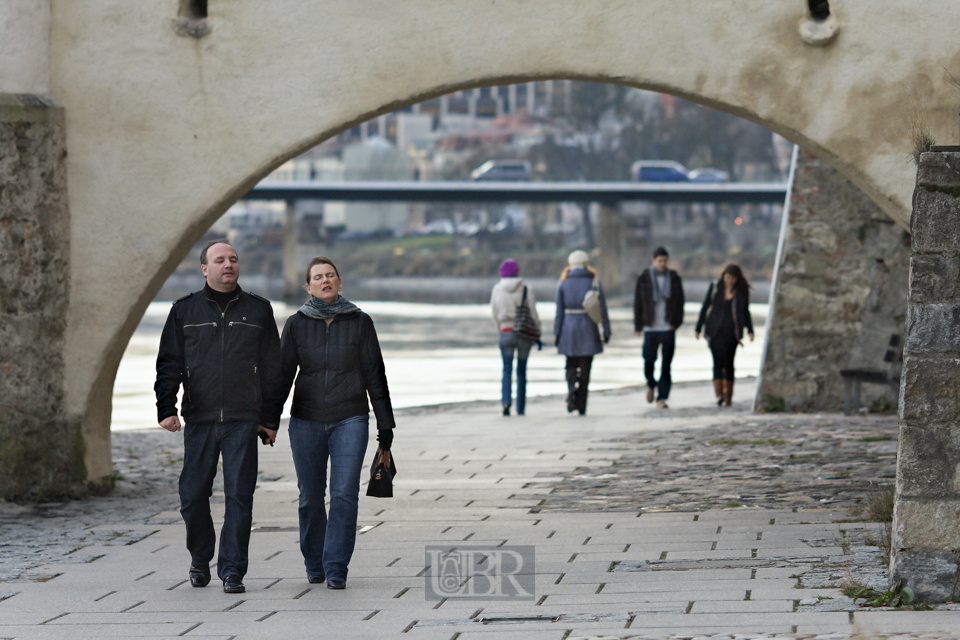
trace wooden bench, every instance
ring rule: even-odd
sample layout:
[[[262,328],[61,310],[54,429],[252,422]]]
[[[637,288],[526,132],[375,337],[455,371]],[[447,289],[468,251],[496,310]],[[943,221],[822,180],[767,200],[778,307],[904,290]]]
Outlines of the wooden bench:
[[[899,334],[892,334],[883,361],[888,364],[887,370],[873,369],[844,369],[839,372],[845,383],[845,395],[844,414],[848,416],[857,413],[860,409],[861,385],[864,383],[889,385],[893,390],[895,394],[899,394],[900,379],[902,364],[902,346]]]

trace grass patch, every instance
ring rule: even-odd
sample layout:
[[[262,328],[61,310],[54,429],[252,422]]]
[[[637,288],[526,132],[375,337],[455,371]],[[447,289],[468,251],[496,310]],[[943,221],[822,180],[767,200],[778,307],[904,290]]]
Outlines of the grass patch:
[[[735,508],[739,508],[743,506],[741,503],[735,502],[728,502],[725,506],[724,508],[731,508],[729,509]]]
[[[865,585],[861,582],[856,580],[842,588],[842,592],[848,597],[855,601],[859,599],[864,600],[859,605],[867,607],[890,607],[909,610],[929,610],[933,608],[929,603],[915,599],[913,592],[909,587],[902,587],[900,580],[883,592],[878,591]]]
[[[707,442],[708,446],[721,445],[781,445],[786,444],[786,440],[774,438],[749,440],[730,438],[726,438]]]
[[[766,394],[758,405],[758,412],[763,413],[786,412],[787,408],[784,398],[777,396]]]
[[[888,523],[892,522],[895,488],[894,486],[886,486],[881,488],[870,496],[867,503],[866,509],[869,520],[873,522]]]
[[[893,439],[889,436],[883,435],[877,436],[863,436],[860,440],[864,442],[871,442],[888,441]]]

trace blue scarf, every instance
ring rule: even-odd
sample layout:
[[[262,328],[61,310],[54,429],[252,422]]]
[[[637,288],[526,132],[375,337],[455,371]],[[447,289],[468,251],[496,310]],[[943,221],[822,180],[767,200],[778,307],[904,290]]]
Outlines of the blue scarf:
[[[338,315],[355,313],[361,311],[358,307],[338,293],[338,298],[336,302],[332,303],[326,303],[311,295],[309,300],[300,307],[299,311],[308,317],[319,320],[324,319],[331,319]]]

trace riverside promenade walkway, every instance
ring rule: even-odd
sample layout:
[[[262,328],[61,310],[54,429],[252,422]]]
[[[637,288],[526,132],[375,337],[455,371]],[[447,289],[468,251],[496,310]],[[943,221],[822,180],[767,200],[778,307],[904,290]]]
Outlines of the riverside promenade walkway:
[[[949,604],[932,611],[874,611],[844,597],[836,586],[854,581],[885,588],[884,526],[862,521],[858,507],[880,484],[892,482],[896,448],[896,416],[758,416],[747,412],[748,384],[738,386],[741,402],[726,411],[714,407],[708,384],[677,385],[668,411],[653,408],[638,389],[592,394],[587,416],[567,415],[562,398],[541,398],[528,402],[527,416],[503,418],[494,403],[473,403],[398,411],[394,451],[399,469],[395,499],[361,498],[358,543],[344,592],[307,583],[298,546],[296,479],[285,435],[275,448],[261,448],[261,477],[256,496],[247,593],[227,596],[216,581],[199,590],[185,582],[189,563],[175,495],[181,436],[157,432],[115,434],[115,465],[121,478],[114,496],[33,507],[0,504],[0,638],[317,638],[392,638],[430,640],[718,637],[960,637],[960,612]],[[425,546],[499,548],[527,545],[535,549],[535,594],[528,600],[426,599]],[[215,492],[215,520],[223,508]]]

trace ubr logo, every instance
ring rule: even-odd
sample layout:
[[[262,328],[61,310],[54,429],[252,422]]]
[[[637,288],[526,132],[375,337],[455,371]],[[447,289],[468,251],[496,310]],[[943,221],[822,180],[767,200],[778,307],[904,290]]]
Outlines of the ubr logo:
[[[425,546],[425,599],[430,600],[454,599],[475,600],[535,600],[535,548],[531,546],[511,546],[497,547],[479,546],[457,547]]]

